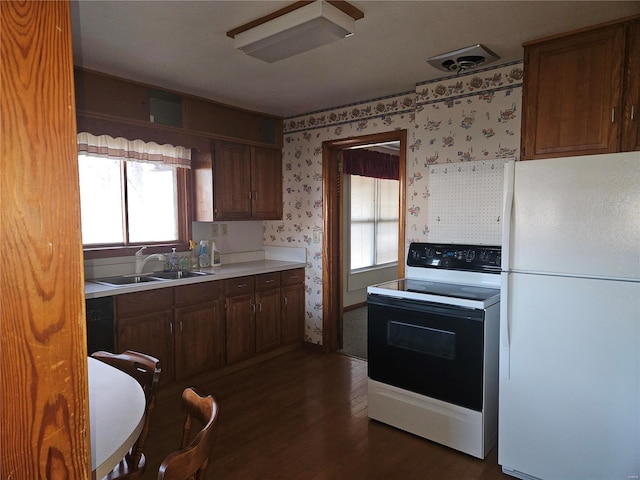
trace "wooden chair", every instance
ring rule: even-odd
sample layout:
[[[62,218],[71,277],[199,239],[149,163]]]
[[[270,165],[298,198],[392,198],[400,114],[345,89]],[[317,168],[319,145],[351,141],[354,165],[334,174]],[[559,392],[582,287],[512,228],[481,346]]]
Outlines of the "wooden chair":
[[[119,480],[139,478],[144,472],[146,464],[146,459],[143,452],[149,431],[150,420],[155,404],[155,399],[161,372],[160,361],[152,356],[129,350],[119,354],[115,354],[103,351],[94,352],[91,356],[124,372],[136,379],[143,389],[146,401],[144,425],[139,437],[127,454],[103,480]]]
[[[186,388],[182,395],[182,407],[186,411],[186,415],[180,449],[168,455],[160,466],[158,480],[186,480],[191,479],[204,480],[205,473],[214,444],[216,433],[216,421],[218,413],[218,404],[212,396],[201,397],[193,388]],[[190,443],[192,424],[194,418],[203,426]]]

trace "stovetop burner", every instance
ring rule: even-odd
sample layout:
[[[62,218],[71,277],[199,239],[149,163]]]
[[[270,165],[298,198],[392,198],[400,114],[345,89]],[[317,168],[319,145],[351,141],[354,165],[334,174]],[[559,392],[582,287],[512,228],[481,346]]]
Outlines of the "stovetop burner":
[[[377,288],[398,291],[434,295],[472,300],[485,301],[495,296],[500,294],[500,290],[491,288],[445,283],[434,282],[412,279],[399,279],[377,285]]]

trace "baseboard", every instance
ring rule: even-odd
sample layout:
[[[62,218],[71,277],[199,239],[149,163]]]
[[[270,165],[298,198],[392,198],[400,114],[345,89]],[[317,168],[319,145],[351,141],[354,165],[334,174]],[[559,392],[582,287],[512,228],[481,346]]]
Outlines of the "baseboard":
[[[366,302],[361,302],[363,303],[360,303],[344,307],[343,309],[343,313],[344,313],[368,306]]]

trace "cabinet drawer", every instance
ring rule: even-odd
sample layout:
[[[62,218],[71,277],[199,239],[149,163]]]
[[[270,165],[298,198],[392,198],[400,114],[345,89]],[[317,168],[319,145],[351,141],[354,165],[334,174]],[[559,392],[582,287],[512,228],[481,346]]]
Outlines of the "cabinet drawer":
[[[216,281],[210,281],[206,282],[175,287],[175,306],[178,307],[187,306],[215,300],[219,298],[221,291],[220,282]]]
[[[173,288],[160,288],[152,290],[119,295],[115,296],[117,317],[123,317],[130,316],[171,309],[173,308]]]
[[[305,275],[304,268],[297,268],[299,269],[286,270],[281,272],[282,285],[291,285],[295,284],[304,283]]]
[[[256,290],[262,290],[270,288],[279,287],[280,285],[280,272],[271,273],[256,275],[255,279],[256,283]]]
[[[249,293],[253,293],[254,289],[255,282],[253,276],[248,276],[225,280],[225,295],[230,296],[239,295]]]

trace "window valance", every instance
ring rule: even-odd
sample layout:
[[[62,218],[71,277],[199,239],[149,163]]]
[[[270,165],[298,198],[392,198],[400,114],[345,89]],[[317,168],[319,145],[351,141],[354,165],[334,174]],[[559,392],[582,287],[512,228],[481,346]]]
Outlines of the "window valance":
[[[148,163],[160,163],[189,169],[191,165],[191,150],[187,148],[168,144],[162,145],[152,142],[146,142],[142,140],[131,140],[121,137],[116,138],[106,135],[96,136],[86,132],[82,132],[77,134],[78,140],[78,153],[101,157]]]
[[[366,149],[352,149],[343,151],[343,173],[353,175],[385,179],[390,179],[399,180],[399,156]]]

